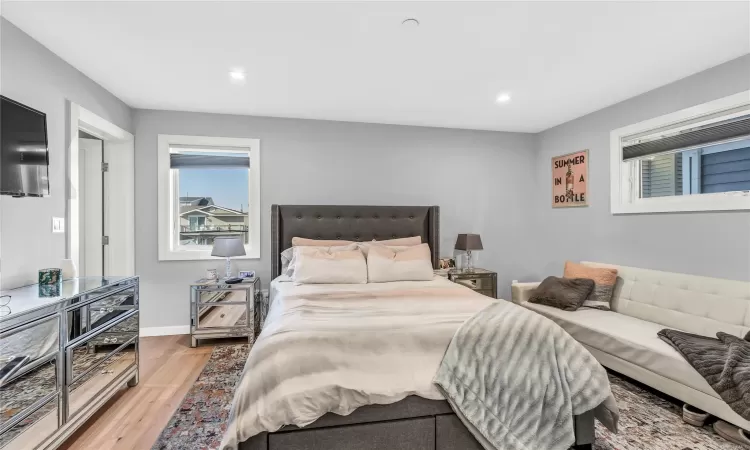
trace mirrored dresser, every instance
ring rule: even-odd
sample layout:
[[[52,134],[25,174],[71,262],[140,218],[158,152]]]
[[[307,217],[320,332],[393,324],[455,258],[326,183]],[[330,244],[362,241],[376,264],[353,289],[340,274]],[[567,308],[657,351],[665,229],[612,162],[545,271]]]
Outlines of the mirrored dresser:
[[[139,277],[86,277],[66,280],[52,287],[33,285],[1,292],[0,305],[0,450],[55,449],[118,391],[126,386],[135,386],[138,382]]]

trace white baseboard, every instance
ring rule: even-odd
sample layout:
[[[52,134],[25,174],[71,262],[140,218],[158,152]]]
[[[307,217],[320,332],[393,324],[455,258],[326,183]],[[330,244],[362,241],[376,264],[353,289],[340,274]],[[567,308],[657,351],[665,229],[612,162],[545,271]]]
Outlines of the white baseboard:
[[[157,336],[178,335],[182,335],[189,334],[190,330],[189,324],[182,326],[153,327],[140,328],[140,336],[143,337]]]

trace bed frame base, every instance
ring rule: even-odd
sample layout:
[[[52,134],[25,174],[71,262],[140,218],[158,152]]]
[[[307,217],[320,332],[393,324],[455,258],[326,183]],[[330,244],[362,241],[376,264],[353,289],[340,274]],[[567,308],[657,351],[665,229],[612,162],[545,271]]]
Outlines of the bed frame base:
[[[361,407],[348,416],[340,416],[330,412],[306,427],[287,426],[273,433],[262,433],[240,444],[239,450],[466,450],[484,450],[453,412],[446,401],[430,400],[412,396],[390,405],[373,405]],[[576,440],[573,450],[590,450],[594,441],[594,415],[592,411],[574,417]]]

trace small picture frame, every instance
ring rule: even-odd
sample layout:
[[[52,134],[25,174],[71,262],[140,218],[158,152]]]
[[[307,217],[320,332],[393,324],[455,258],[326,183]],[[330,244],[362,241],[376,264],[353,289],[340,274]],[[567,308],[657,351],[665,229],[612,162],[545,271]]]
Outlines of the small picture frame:
[[[238,276],[241,278],[253,278],[255,275],[255,271],[239,271]]]
[[[438,263],[439,269],[451,269],[456,267],[456,262],[455,258],[447,257],[443,258],[440,258]]]

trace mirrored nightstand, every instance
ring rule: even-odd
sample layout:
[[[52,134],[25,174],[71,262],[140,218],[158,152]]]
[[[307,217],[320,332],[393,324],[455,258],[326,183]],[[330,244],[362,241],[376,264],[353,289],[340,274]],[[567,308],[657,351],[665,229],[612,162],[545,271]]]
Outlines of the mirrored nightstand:
[[[485,269],[475,268],[470,271],[457,269],[452,269],[448,271],[448,279],[454,282],[465,286],[479,293],[493,298],[497,298],[497,273]]]
[[[191,285],[190,290],[190,301],[191,305],[190,318],[191,347],[197,346],[198,340],[206,339],[247,337],[249,344],[253,344],[259,317],[255,309],[256,296],[260,294],[260,278],[254,277],[235,284],[225,284],[220,281],[210,281],[202,280]]]

